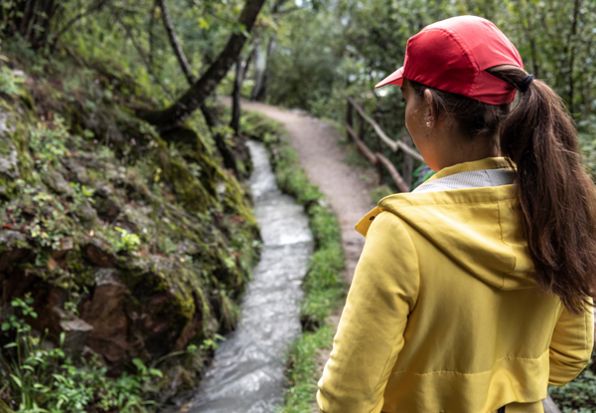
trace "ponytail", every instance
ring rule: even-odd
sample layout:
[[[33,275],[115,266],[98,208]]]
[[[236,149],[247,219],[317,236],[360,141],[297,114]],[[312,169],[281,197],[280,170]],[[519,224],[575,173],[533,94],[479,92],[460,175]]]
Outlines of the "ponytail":
[[[518,103],[500,125],[500,143],[502,152],[514,162],[517,168],[516,180],[524,227],[527,235],[529,250],[535,264],[537,281],[546,289],[559,296],[566,308],[575,313],[581,312],[589,302],[596,272],[596,193],[592,181],[582,166],[577,134],[574,125],[559,96],[544,82],[530,78],[523,69],[507,66],[501,66],[487,70],[492,74],[510,83],[520,90]]]

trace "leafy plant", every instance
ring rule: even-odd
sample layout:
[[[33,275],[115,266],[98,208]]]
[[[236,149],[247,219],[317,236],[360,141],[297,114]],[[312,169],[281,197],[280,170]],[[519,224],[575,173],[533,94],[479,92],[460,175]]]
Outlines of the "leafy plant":
[[[39,122],[30,128],[29,145],[31,152],[35,154],[36,162],[42,169],[46,169],[48,165],[55,165],[60,159],[66,155],[68,151],[65,144],[66,139],[69,135],[63,118],[59,116],[55,116],[53,122]]]
[[[24,84],[24,76],[22,72],[18,71],[14,71],[7,66],[3,65],[4,66],[0,66],[0,93],[12,96],[18,96],[24,94],[23,82]],[[6,60],[4,56],[0,55],[0,65],[2,60]]]
[[[37,314],[33,307],[33,299],[29,295],[22,298],[14,298],[10,305],[10,311],[1,324],[3,346],[0,355],[0,397],[8,396],[0,405],[0,411],[23,413],[77,413],[85,411],[139,413],[143,412],[156,403],[144,397],[153,380],[163,377],[161,371],[155,368],[148,368],[139,358],[132,361],[137,371],[133,374],[126,373],[115,379],[108,378],[106,368],[97,357],[91,357],[76,365],[63,349],[64,335],[61,335],[57,346],[53,346],[42,336],[35,334],[27,320],[37,319]]]
[[[124,229],[116,226],[115,230],[120,234],[120,238],[116,248],[120,251],[126,251],[128,252],[136,250],[141,244],[141,240],[139,236]]]
[[[123,252],[128,253],[136,251],[140,247],[142,242],[140,237],[136,234],[129,231],[124,228],[116,226],[116,227],[108,229],[105,234],[113,248],[118,252]]]

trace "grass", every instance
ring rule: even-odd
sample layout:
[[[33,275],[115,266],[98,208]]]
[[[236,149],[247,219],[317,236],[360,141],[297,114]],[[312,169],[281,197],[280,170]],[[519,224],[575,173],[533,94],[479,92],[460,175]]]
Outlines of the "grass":
[[[335,327],[327,322],[327,318],[340,307],[345,297],[346,287],[341,276],[345,264],[341,242],[341,231],[335,215],[331,212],[318,188],[310,183],[305,173],[301,168],[297,154],[282,137],[283,133],[280,126],[256,114],[247,114],[243,120],[243,131],[250,136],[258,138],[268,147],[278,186],[304,206],[315,241],[315,247],[303,285],[305,296],[301,309],[301,321],[304,333],[295,341],[289,354],[287,375],[288,383],[284,406],[280,409],[282,413],[303,413],[312,410],[317,389],[316,385],[319,375],[317,360],[321,351],[330,349]]]
[[[325,349],[330,347],[332,341],[334,330],[331,326],[326,325],[313,332],[306,332],[298,339],[293,348],[289,358],[289,366],[288,377],[290,385],[286,393],[285,404],[281,410],[282,413],[304,413],[312,410],[317,389],[317,358],[321,349]]]

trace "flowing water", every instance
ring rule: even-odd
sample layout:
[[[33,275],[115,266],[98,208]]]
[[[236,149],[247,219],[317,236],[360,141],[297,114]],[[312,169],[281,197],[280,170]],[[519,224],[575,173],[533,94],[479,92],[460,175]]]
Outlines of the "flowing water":
[[[303,294],[301,286],[313,248],[313,240],[303,208],[290,197],[281,193],[277,187],[264,146],[256,142],[248,142],[254,167],[250,182],[251,192],[255,205],[255,213],[264,243],[260,261],[254,270],[253,277],[247,288],[241,306],[241,315],[237,328],[221,345],[216,352],[213,363],[203,379],[198,394],[187,407],[186,411],[197,413],[273,413],[283,400],[284,375],[286,355],[291,343],[300,333],[299,309]]]

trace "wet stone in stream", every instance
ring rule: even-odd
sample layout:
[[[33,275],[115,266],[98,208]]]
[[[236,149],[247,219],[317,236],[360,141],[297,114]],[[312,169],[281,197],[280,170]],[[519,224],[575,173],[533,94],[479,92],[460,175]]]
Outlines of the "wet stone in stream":
[[[290,344],[300,333],[299,311],[303,293],[300,286],[306,273],[313,246],[313,240],[303,208],[290,197],[281,193],[277,187],[269,163],[266,150],[260,143],[248,142],[254,166],[254,171],[250,181],[251,191],[255,204],[255,212],[264,243],[260,261],[254,270],[253,277],[244,295],[238,327],[218,348],[212,365],[205,375],[196,397],[185,410],[198,413],[272,413],[283,401],[285,360]]]

